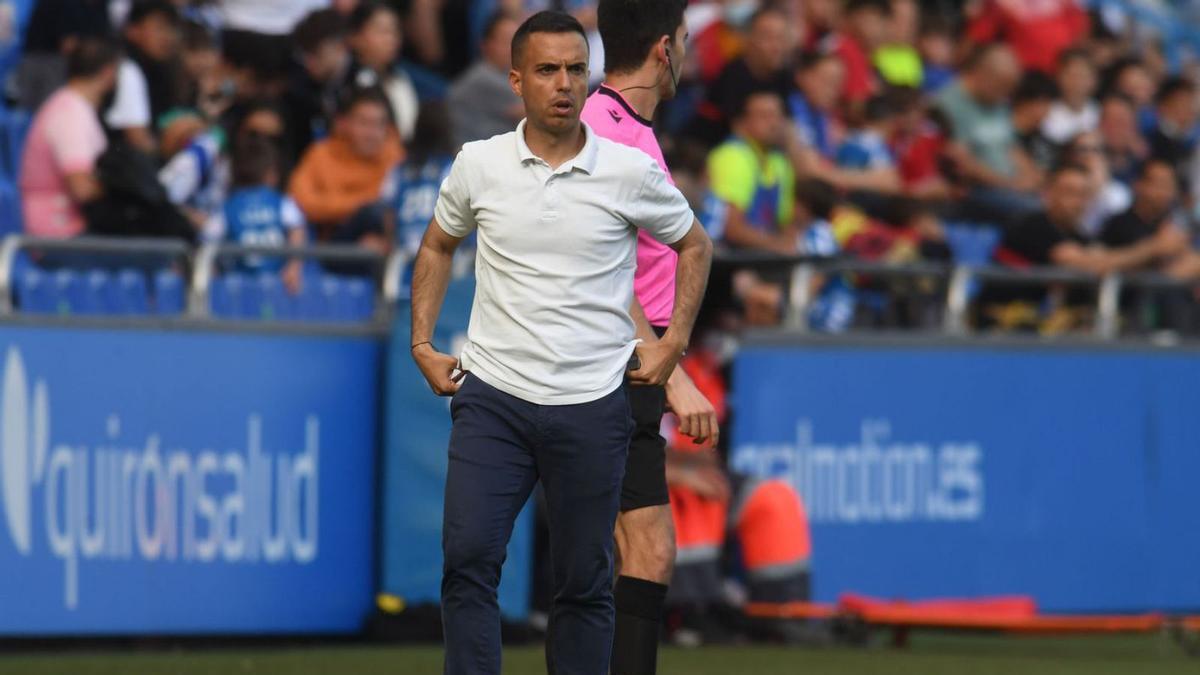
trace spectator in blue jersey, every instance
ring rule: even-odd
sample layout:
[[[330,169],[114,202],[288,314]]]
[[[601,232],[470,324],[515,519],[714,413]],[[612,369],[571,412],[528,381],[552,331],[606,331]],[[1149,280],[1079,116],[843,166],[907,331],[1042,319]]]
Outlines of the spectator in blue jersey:
[[[266,139],[252,136],[240,142],[233,156],[233,185],[220,216],[209,235],[242,245],[281,247],[285,245],[302,246],[306,243],[306,226],[303,214],[295,202],[280,191],[280,156],[276,146]],[[278,272],[286,288],[293,294],[300,292],[302,280],[302,261],[297,258],[253,254],[241,257],[239,268],[251,272]]]
[[[836,202],[836,191],[829,183],[816,179],[803,179],[796,184],[796,216],[801,228],[798,250],[801,255],[824,258],[835,258],[841,255],[841,248],[836,239],[831,221]],[[853,321],[855,309],[855,294],[845,274],[815,274],[810,282],[810,297],[814,299],[809,309],[808,319],[810,327],[814,330],[824,332],[844,332]]]
[[[877,94],[868,99],[864,107],[861,124],[850,132],[839,146],[836,155],[836,161],[839,167],[847,169],[896,172],[896,161],[888,141],[894,133],[898,122],[897,111],[893,104],[894,98],[883,94]],[[895,182],[899,183],[898,173]]]
[[[831,53],[815,52],[804,55],[800,60],[795,71],[795,83],[798,89],[790,94],[788,104],[793,124],[795,125],[799,142],[820,157],[829,160],[833,159],[836,148],[834,133],[834,121],[845,76],[845,64]]]
[[[381,197],[385,210],[385,226],[393,235],[395,246],[406,251],[414,261],[424,234],[432,218],[441,185],[450,170],[456,151],[446,106],[439,102],[427,102],[420,107],[413,140],[409,146],[405,161],[395,168],[385,183]]]

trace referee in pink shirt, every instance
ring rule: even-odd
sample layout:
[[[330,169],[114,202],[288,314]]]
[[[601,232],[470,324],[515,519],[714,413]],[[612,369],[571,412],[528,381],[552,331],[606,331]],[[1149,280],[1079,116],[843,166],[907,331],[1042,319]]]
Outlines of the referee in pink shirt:
[[[719,434],[714,407],[700,394],[681,367],[676,367],[665,386],[630,386],[629,399],[635,425],[627,458],[615,535],[621,568],[614,590],[616,622],[611,671],[614,675],[648,675],[655,674],[660,623],[675,556],[675,536],[665,473],[665,441],[659,431],[665,404],[680,418],[680,432],[702,442]],[[581,118],[600,136],[644,151],[671,178],[650,122],[660,101],[674,97],[685,54],[687,31],[684,19],[686,0],[599,0],[598,21],[605,54],[605,83],[587,99]],[[635,307],[633,312],[640,338],[650,343],[666,333],[673,311],[678,254],[642,230],[638,235],[635,280]]]

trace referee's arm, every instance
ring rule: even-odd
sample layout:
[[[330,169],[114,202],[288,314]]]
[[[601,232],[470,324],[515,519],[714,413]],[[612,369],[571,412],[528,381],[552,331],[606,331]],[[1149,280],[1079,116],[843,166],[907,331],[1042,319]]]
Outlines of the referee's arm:
[[[698,220],[694,220],[687,234],[670,246],[678,253],[674,307],[667,331],[659,341],[641,344],[638,349],[641,367],[629,374],[631,381],[648,384],[665,385],[688,344],[707,283],[713,250],[712,242]]]
[[[462,374],[453,375],[459,364],[455,357],[438,352],[432,343],[433,334],[451,275],[453,255],[462,240],[447,233],[434,218],[430,223],[424,235],[415,263],[411,287],[412,330],[411,334],[412,356],[435,393],[441,396],[453,395],[459,388]]]

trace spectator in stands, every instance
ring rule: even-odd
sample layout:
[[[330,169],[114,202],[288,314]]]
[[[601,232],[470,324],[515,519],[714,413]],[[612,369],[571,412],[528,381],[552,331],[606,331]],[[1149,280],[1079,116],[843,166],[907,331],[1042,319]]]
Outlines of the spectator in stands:
[[[1080,48],[1064,49],[1060,55],[1056,77],[1060,97],[1051,107],[1042,124],[1042,133],[1053,143],[1064,144],[1078,134],[1095,130],[1099,120],[1099,107],[1093,99],[1097,84],[1097,73],[1088,52]]]
[[[890,85],[918,88],[922,86],[923,78],[923,68],[920,54],[916,46],[920,27],[920,5],[914,0],[890,0],[891,15],[886,32],[887,37],[872,55],[872,62],[885,83]]]
[[[966,211],[968,219],[997,223],[1015,211],[1027,211],[1037,207],[1037,201],[1026,193],[1037,186],[1038,175],[1035,166],[1018,145],[1008,103],[1020,77],[1020,67],[1011,50],[1001,44],[989,44],[978,48],[968,58],[958,79],[937,94],[937,105],[950,122],[958,149],[953,154],[957,176],[970,190]]]
[[[734,118],[732,138],[714,150],[709,156],[708,169],[713,194],[726,204],[724,242],[731,247],[792,255],[798,250],[798,233],[794,217],[794,173],[789,161],[780,148],[787,124],[780,96],[774,90],[752,92]],[[779,322],[785,278],[745,270],[735,274],[733,281],[734,296],[745,306],[747,321],[753,325],[775,325]]]
[[[481,58],[457,79],[450,87],[447,102],[453,122],[454,137],[458,144],[484,139],[513,130],[524,114],[522,103],[512,90],[509,80],[511,65],[511,41],[519,23],[509,14],[498,13],[492,15],[485,26],[481,48]]]
[[[951,185],[943,174],[942,168],[950,135],[948,123],[939,111],[931,109],[923,97],[909,95],[911,100],[900,105],[898,128],[891,141],[904,194],[916,199],[938,201],[949,199],[952,195]]]
[[[800,162],[800,166],[817,165],[821,160],[832,161],[836,153],[835,124],[840,93],[845,77],[845,67],[841,60],[828,52],[808,52],[799,59],[795,71],[796,90],[789,95],[788,101],[792,122],[796,129],[797,140],[811,157],[807,160]]]
[[[1058,95],[1058,87],[1052,78],[1039,71],[1030,71],[1025,74],[1013,95],[1012,110],[1012,120],[1017,142],[1020,148],[1039,170],[1048,171],[1058,162],[1059,143],[1049,140],[1043,130],[1043,125]]]
[[[734,117],[733,137],[712,151],[708,160],[708,170],[713,192],[730,206],[725,229],[725,242],[731,246],[794,255],[797,244],[793,210],[794,172],[786,157],[780,150],[786,123],[781,98],[773,91],[759,91],[749,94]]]
[[[304,18],[293,31],[292,40],[296,49],[296,62],[293,66],[283,100],[287,118],[288,133],[293,150],[302,154],[313,141],[327,137],[336,111],[338,91],[345,79],[349,61],[349,52],[345,43],[347,29],[345,19],[333,9],[326,9],[313,12]]]
[[[871,55],[886,42],[891,14],[891,6],[888,0],[849,0],[843,5],[842,26],[833,47],[834,52],[842,61],[846,69],[846,77],[843,84],[842,99],[853,107],[861,106],[878,89],[875,72],[871,63]]]
[[[1002,39],[1013,49],[1023,67],[1049,73],[1053,72],[1061,52],[1080,43],[1088,34],[1090,22],[1086,11],[1077,0],[985,0],[974,5],[978,10],[969,20],[966,36],[969,42],[979,45]]]
[[[870,171],[886,174],[891,190],[899,190],[901,185],[894,154],[889,144],[898,127],[899,117],[907,112],[896,105],[898,97],[877,93],[866,101],[861,114],[861,122],[847,134],[837,151],[836,160],[839,167],[859,171]]]
[[[222,92],[221,57],[215,37],[208,27],[195,21],[187,20],[181,23],[180,33],[182,70],[183,80],[178,86],[180,91],[175,104],[200,111],[206,119],[212,120],[218,118],[230,101]]]
[[[454,159],[456,145],[452,137],[446,106],[439,102],[429,102],[422,105],[413,142],[407,149],[405,161],[392,172],[383,190],[381,200],[385,206],[385,217],[397,247],[406,251],[414,260],[424,234],[432,218],[440,187],[447,175]]]
[[[34,111],[65,83],[68,57],[80,40],[86,37],[107,37],[112,32],[106,0],[38,0],[33,7],[24,37],[23,51],[16,75],[18,103],[23,110]]]
[[[745,51],[741,57],[729,63],[709,89],[705,100],[701,105],[691,133],[709,145],[717,144],[728,135],[731,119],[742,109],[747,97],[757,91],[772,90],[785,99],[789,92],[791,78],[786,69],[788,55],[794,40],[784,14],[777,10],[768,8],[758,11],[750,20]]]
[[[219,217],[213,220],[205,235],[208,240],[223,240],[247,246],[298,247],[306,244],[306,225],[303,214],[293,200],[280,192],[280,157],[276,146],[266,139],[258,136],[248,136],[234,149],[232,166],[233,184]],[[239,267],[246,271],[279,273],[286,288],[293,294],[300,292],[302,281],[302,259],[250,254],[240,258]]]
[[[1124,95],[1135,105],[1139,129],[1148,129],[1153,126],[1154,116],[1154,103],[1156,88],[1155,79],[1143,61],[1134,57],[1127,57],[1116,62],[1108,69],[1106,79],[1106,93]]]
[[[157,152],[156,121],[179,101],[179,73],[176,60],[179,54],[179,15],[175,5],[166,0],[139,0],[132,5],[123,30],[127,58],[121,63],[115,98],[104,116],[107,126],[135,148],[151,156]]]
[[[267,140],[279,147],[285,143],[285,127],[283,115],[275,104],[263,100],[239,107],[240,117],[232,120],[232,127],[229,131],[219,126],[212,126],[196,136],[159,171],[158,180],[166,189],[168,200],[183,211],[200,232],[209,227],[210,220],[219,215],[231,183],[227,137],[236,146],[252,135]]]
[[[390,116],[387,96],[381,89],[376,87],[353,91],[346,97],[335,123],[334,134],[310,146],[291,178],[289,192],[300,206],[309,222],[315,226],[321,240],[359,243],[385,252],[389,249],[381,213],[359,212],[378,201],[384,181],[404,155]]]
[[[1099,234],[1098,241],[1108,248],[1117,249],[1130,246],[1154,237],[1165,228],[1178,228],[1171,218],[1179,198],[1178,179],[1172,166],[1167,162],[1152,159],[1143,164],[1134,183],[1134,199],[1132,205],[1123,212],[1112,216],[1105,221]]]
[[[799,254],[822,258],[837,258],[842,252],[831,222],[836,204],[836,191],[830,184],[814,179],[806,179],[798,182],[796,188],[796,207],[797,219],[800,229]],[[808,322],[813,330],[835,333],[845,331],[854,319],[855,303],[854,292],[844,274],[815,274],[810,282],[810,295],[814,300],[809,310]]]
[[[293,48],[290,36],[297,24],[312,11],[323,8],[329,4],[329,0],[218,0],[224,29],[222,33],[222,48],[226,61],[241,74],[243,78],[253,83],[250,87],[256,96],[275,98],[282,92],[292,60]]]
[[[1190,191],[1190,185],[1186,180],[1196,145],[1197,118],[1200,113],[1197,106],[1197,86],[1184,77],[1171,77],[1162,83],[1155,97],[1156,121],[1147,138],[1151,156],[1166,161],[1174,167],[1185,193]]]
[[[1127,186],[1112,177],[1102,141],[1098,133],[1093,131],[1081,133],[1070,141],[1063,150],[1063,161],[1079,165],[1088,170],[1090,189],[1092,195],[1080,225],[1080,229],[1090,240],[1095,238],[1104,222],[1110,217],[1129,208],[1132,198],[1130,190]]]
[[[1102,139],[1112,176],[1126,185],[1131,185],[1138,170],[1148,153],[1148,147],[1137,126],[1137,112],[1134,102],[1123,94],[1111,93],[1101,101],[1098,129]]]
[[[930,14],[922,19],[917,44],[922,63],[923,76],[921,90],[933,94],[952,82],[955,76],[954,64],[955,46],[955,32],[951,23],[936,15]]]
[[[99,198],[103,192],[95,171],[96,162],[108,145],[98,114],[99,108],[115,87],[121,54],[119,46],[109,39],[85,37],[77,41],[67,60],[67,83],[48,99],[38,111],[32,123],[21,162],[20,184],[25,232],[31,236],[57,238],[75,237],[85,231],[85,222],[81,206]]]
[[[1177,255],[1186,249],[1186,236],[1176,228],[1160,228],[1154,235],[1130,244],[1112,247],[1091,245],[1081,229],[1092,195],[1089,172],[1084,166],[1066,163],[1052,172],[1044,195],[1044,210],[1030,215],[1004,234],[1001,259],[1019,265],[1052,265],[1099,275],[1137,269],[1160,259]]]
[[[406,72],[397,65],[402,45],[400,16],[393,7],[378,0],[362,0],[349,17],[349,43],[353,57],[349,84],[355,88],[379,87],[386,94],[394,123],[399,131],[402,140],[406,142],[412,138],[418,111],[418,97],[412,81]]]

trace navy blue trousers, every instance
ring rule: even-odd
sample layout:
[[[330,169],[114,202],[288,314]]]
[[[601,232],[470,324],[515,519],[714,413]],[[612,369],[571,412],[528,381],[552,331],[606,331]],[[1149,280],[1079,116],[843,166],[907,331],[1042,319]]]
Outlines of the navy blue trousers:
[[[444,507],[442,605],[447,675],[498,675],[501,671],[501,638],[497,590],[507,545],[516,518],[539,479],[542,483],[548,513],[554,598],[545,650],[550,675],[607,675],[614,627],[613,588],[613,533],[632,422],[624,386],[596,401],[574,405],[549,406],[530,403],[495,389],[469,374],[451,403],[452,425]]]

